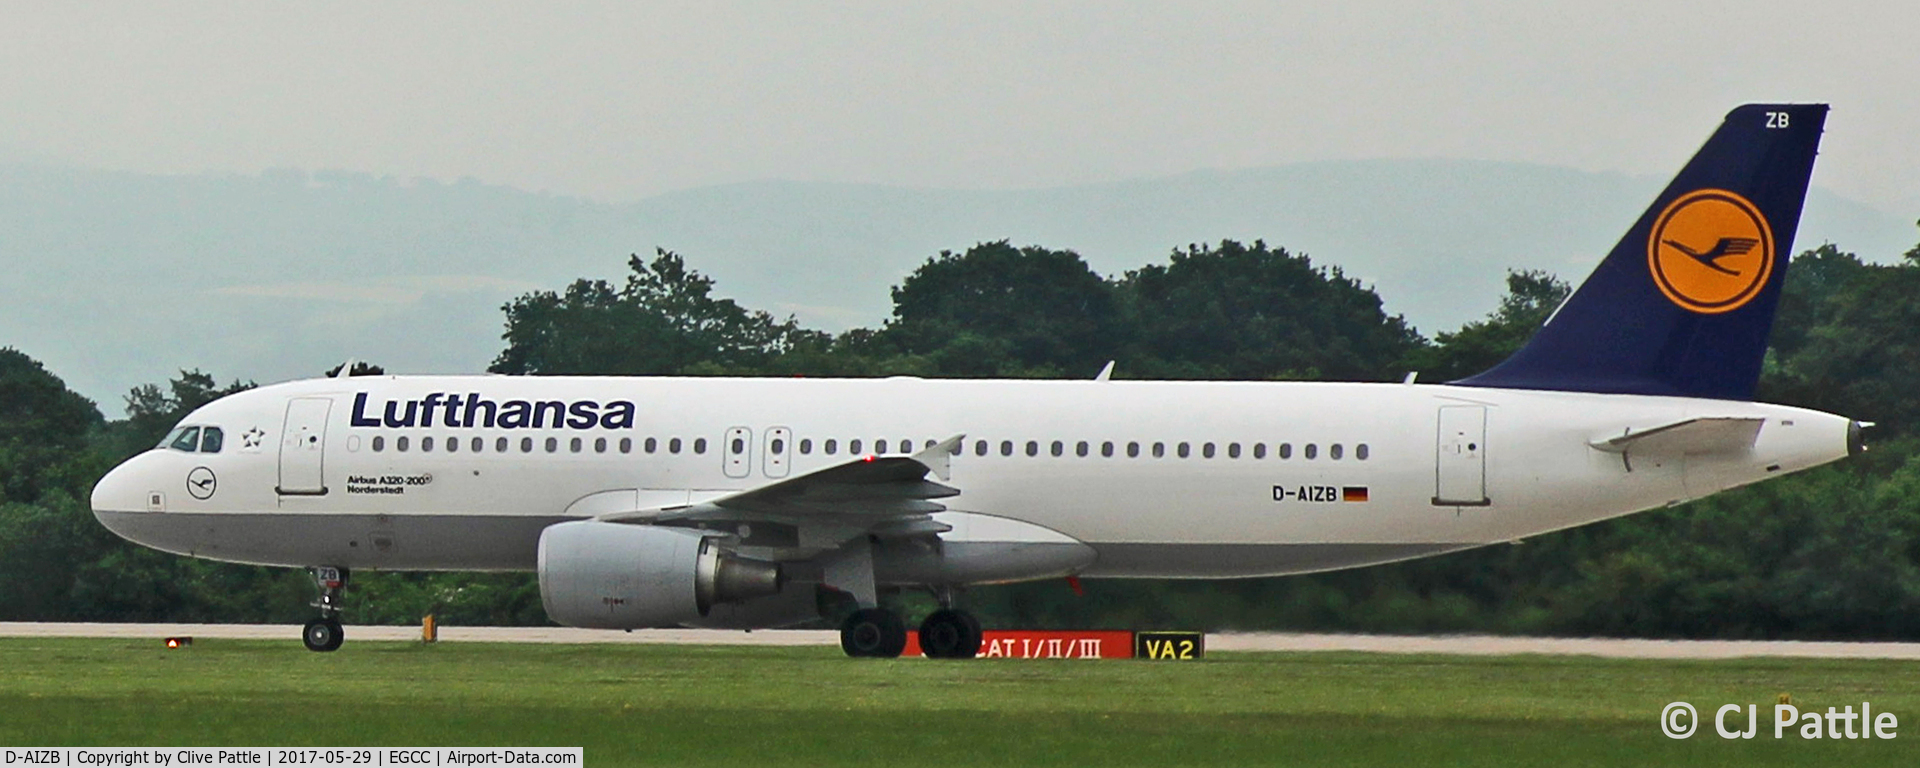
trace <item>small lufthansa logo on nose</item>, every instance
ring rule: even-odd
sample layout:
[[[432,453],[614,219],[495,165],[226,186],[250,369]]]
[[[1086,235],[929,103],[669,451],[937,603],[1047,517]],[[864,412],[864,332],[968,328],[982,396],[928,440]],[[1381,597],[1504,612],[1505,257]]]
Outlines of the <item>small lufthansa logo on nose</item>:
[[[1751,202],[1734,192],[1704,188],[1679,197],[1660,214],[1652,229],[1648,247],[1649,269],[1656,285],[1667,298],[1683,308],[1703,315],[1733,311],[1749,303],[1766,286],[1774,264],[1774,244],[1767,220]]]
[[[187,489],[190,495],[199,500],[207,500],[213,495],[217,487],[217,481],[214,473],[208,468],[203,466],[194,468],[187,474]]]

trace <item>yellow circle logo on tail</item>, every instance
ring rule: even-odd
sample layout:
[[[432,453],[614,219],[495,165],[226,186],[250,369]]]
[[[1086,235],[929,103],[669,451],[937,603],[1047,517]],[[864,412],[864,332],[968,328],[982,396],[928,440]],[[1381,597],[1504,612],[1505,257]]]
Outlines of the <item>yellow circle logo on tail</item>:
[[[1764,289],[1774,265],[1774,243],[1769,225],[1757,208],[1743,196],[1724,190],[1703,189],[1679,197],[1662,212],[1652,228],[1648,249],[1649,268],[1655,283],[1666,297],[1684,309],[1703,314],[1723,313],[1743,307]]]

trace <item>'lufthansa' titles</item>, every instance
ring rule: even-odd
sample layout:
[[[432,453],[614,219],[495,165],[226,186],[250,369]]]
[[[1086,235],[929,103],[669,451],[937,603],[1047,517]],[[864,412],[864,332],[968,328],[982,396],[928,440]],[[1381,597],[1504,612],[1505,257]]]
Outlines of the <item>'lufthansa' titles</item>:
[[[633,426],[636,408],[633,402],[625,400],[608,401],[510,400],[499,402],[482,397],[479,393],[449,394],[435,392],[417,400],[388,400],[370,411],[368,393],[356,393],[350,423],[352,427],[427,428],[438,426],[453,428],[542,429],[627,429]]]

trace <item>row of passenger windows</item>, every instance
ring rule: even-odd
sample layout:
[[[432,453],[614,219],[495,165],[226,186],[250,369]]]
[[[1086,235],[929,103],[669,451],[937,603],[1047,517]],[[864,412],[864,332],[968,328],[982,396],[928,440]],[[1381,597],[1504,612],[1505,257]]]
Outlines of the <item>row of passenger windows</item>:
[[[1163,458],[1170,454],[1179,458],[1241,458],[1266,459],[1270,444],[1229,442],[1222,446],[1213,442],[1141,443],[1104,441],[1100,443],[1027,440],[1022,446],[1011,440],[1001,440],[996,447],[986,439],[973,442],[973,455],[984,457],[997,452],[1001,456],[1065,456],[1088,457],[1097,452],[1102,458],[1115,456]],[[627,455],[637,447],[634,438],[620,438],[616,443],[602,436],[588,443],[584,438],[524,437],[517,440],[502,436],[493,439],[492,448],[495,453],[509,453],[516,447],[520,453],[534,453],[537,447],[547,453],[574,452],[606,453],[611,449]],[[637,445],[645,453],[680,454],[689,449],[696,455],[705,455],[709,447],[707,439],[657,438],[647,437]],[[489,447],[486,438],[471,437],[464,446],[461,438],[424,436],[418,439],[417,448],[423,452],[483,452]],[[872,442],[873,454],[906,453],[935,446],[936,440],[927,440],[917,449],[913,440],[903,439],[894,443],[882,438]],[[1294,458],[1295,446],[1288,442],[1272,444],[1271,455],[1282,460]],[[841,455],[842,443],[836,438],[826,438],[819,443],[820,454]],[[1342,460],[1349,454],[1344,443],[1327,444],[1324,455],[1330,460]],[[868,444],[857,438],[844,442],[845,455],[863,455]],[[416,445],[407,435],[392,439],[390,448],[401,453],[411,451]],[[1320,459],[1322,449],[1314,442],[1301,445],[1299,453],[1306,460]],[[732,455],[744,455],[749,448],[744,438],[733,438],[727,447]],[[1370,447],[1363,443],[1352,446],[1351,457],[1362,461],[1370,459]],[[385,452],[390,446],[385,436],[373,436],[368,443],[373,452]],[[800,455],[813,455],[816,443],[809,438],[799,440],[796,446]],[[780,456],[786,452],[785,440],[773,439],[768,444],[769,453]],[[359,441],[357,435],[348,441],[349,451],[358,451]]]
[[[461,438],[448,437],[436,444],[436,439],[431,436],[420,437],[417,446],[421,452],[432,452],[438,449],[448,453],[463,451]],[[522,453],[533,453],[539,444],[548,453],[559,453],[562,443],[559,437],[547,437],[541,442],[532,437],[523,437],[518,440],[518,450]],[[679,454],[689,446],[678,436],[664,441],[650,437],[643,441],[644,453],[658,453],[664,444],[667,453]],[[595,453],[605,453],[616,444],[619,453],[632,453],[636,442],[631,438],[621,438],[614,444],[604,437],[593,439],[591,446]],[[391,448],[399,452],[409,452],[416,445],[407,435],[392,439]],[[493,451],[497,453],[509,453],[516,445],[510,438],[502,436],[493,440]],[[488,448],[486,438],[472,437],[464,450],[475,453],[483,452]],[[375,452],[385,452],[390,446],[385,436],[373,436],[369,442],[370,449]],[[566,442],[568,452],[582,453],[588,445],[581,437],[573,437]],[[704,455],[708,449],[708,442],[704,437],[691,440],[691,453]],[[356,436],[348,439],[349,451],[358,451],[359,441]]]

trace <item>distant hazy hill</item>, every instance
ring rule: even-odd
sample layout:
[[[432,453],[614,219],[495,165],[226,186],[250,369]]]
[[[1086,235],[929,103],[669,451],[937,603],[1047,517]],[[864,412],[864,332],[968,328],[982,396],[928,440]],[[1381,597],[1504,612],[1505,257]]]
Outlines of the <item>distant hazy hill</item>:
[[[1507,268],[1545,268],[1577,282],[1664,181],[1510,163],[1396,160],[1322,163],[1028,191],[955,191],[844,184],[765,182],[688,190],[618,206],[467,182],[450,184],[341,173],[272,172],[258,176],[157,176],[40,166],[0,166],[0,342],[25,350],[117,416],[122,393],[137,383],[162,381],[182,366],[264,382],[316,374],[349,356],[376,361],[397,372],[478,372],[498,353],[502,302],[532,288],[558,288],[577,276],[619,278],[626,254],[662,246],[678,251],[740,301],[831,330],[882,322],[890,308],[888,288],[932,254],[990,239],[1074,249],[1105,275],[1139,267],[1188,242],[1262,239],[1312,256],[1375,285],[1389,307],[1429,334],[1480,316],[1494,306]],[[1917,239],[1909,220],[1815,191],[1795,249],[1832,241],[1871,260],[1893,259]]]

